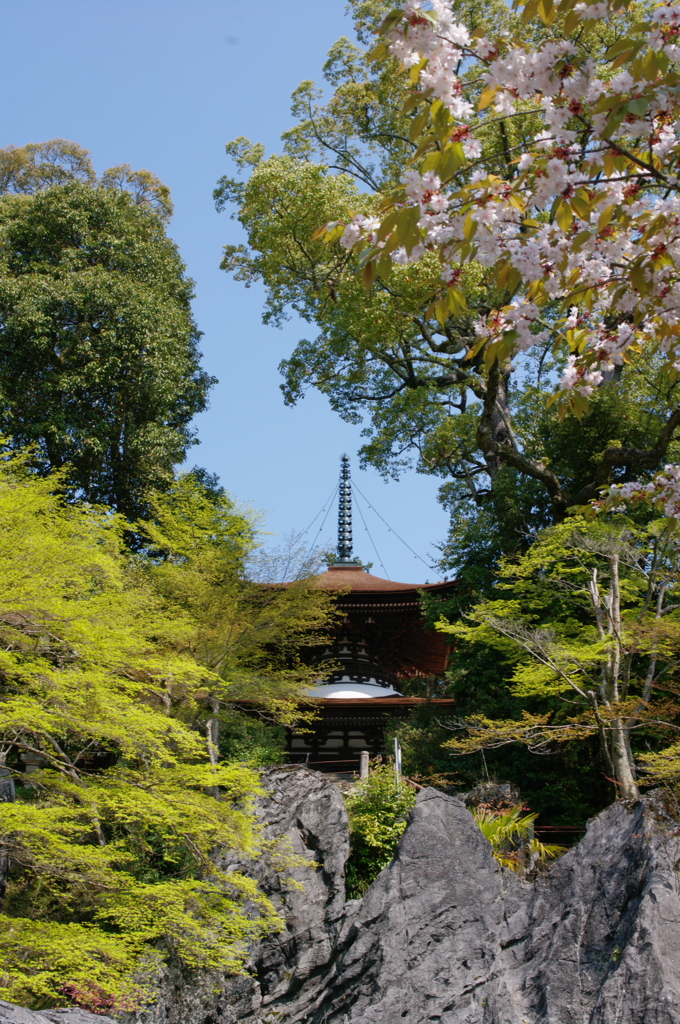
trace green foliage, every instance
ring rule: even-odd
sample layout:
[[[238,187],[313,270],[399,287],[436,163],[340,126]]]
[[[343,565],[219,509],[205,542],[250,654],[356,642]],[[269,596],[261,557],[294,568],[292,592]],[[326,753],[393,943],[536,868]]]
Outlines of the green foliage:
[[[29,144],[22,147],[10,146],[0,150],[0,194],[32,194],[42,189],[75,181],[90,185],[96,183],[96,175],[89,157],[89,152],[77,144],[61,139],[56,139],[40,144]]]
[[[165,185],[150,171],[143,169],[134,171],[128,163],[110,168],[101,176],[100,183],[105,188],[114,189],[130,195],[135,205],[152,211],[164,222],[170,221],[173,211],[173,205],[170,195],[170,189]]]
[[[219,751],[222,759],[229,762],[243,762],[254,768],[286,763],[286,734],[284,726],[244,714],[235,709],[223,711],[220,717]]]
[[[127,942],[116,934],[107,934],[103,929],[75,923],[55,923],[26,918],[0,919],[3,928],[0,934],[0,964],[10,969],[0,990],[6,999],[36,1008],[49,1007],[62,1003],[81,1006],[95,1013],[133,1009],[144,996],[142,985],[127,980],[139,972],[141,977],[156,970],[158,961],[151,955],[144,961],[134,942]]]
[[[254,523],[223,494],[208,491],[195,475],[187,474],[156,502],[155,548],[132,555],[122,542],[127,523],[106,508],[63,501],[63,475],[36,476],[33,452],[5,452],[0,464],[0,757],[16,775],[19,800],[2,808],[0,851],[10,867],[0,926],[0,996],[24,1005],[40,1006],[74,1002],[100,1011],[125,1009],[149,996],[158,967],[170,956],[186,968],[241,969],[249,942],[281,926],[277,913],[246,872],[220,867],[220,850],[244,865],[268,852],[251,806],[260,784],[246,758],[218,759],[219,740],[210,723],[227,703],[232,674],[222,675],[203,656],[213,623],[216,593],[228,585],[233,596],[254,534]],[[235,616],[244,632],[250,607],[243,599]],[[247,655],[243,676],[252,678],[252,665]],[[207,597],[210,609],[199,615],[201,597]],[[231,654],[230,669],[238,668],[238,658]]]
[[[200,692],[205,705],[219,717],[223,711],[233,721],[230,700],[252,700],[280,721],[300,720],[299,697],[302,688],[316,680],[319,671],[303,662],[301,649],[312,650],[327,642],[327,628],[335,613],[333,595],[314,587],[314,578],[306,574],[283,585],[274,576],[278,567],[256,556],[255,522],[251,512],[236,507],[226,491],[209,491],[194,473],[181,474],[168,491],[154,494],[150,502],[153,518],[141,527],[147,537],[151,563],[147,568],[153,588],[172,609],[182,608],[193,624],[185,643],[197,662],[209,669],[211,681]]]
[[[653,784],[669,785],[677,791],[680,785],[680,743],[676,742],[658,751],[649,751],[641,752],[638,757],[646,782]]]
[[[472,810],[473,816],[484,836],[491,844],[494,856],[500,864],[519,874],[525,874],[528,869],[540,866],[564,853],[566,848],[553,844],[544,844],[533,835],[533,825],[538,816],[538,813],[526,813],[521,806],[498,811],[481,806]]]
[[[442,714],[437,705],[422,705],[405,721],[397,723],[389,736],[398,736],[401,745],[404,773],[414,781],[453,792],[464,792],[489,779],[513,784],[521,791],[523,799],[553,825],[579,826],[603,809],[609,801],[611,787],[603,773],[608,773],[596,739],[565,742],[539,758],[520,744],[465,754],[453,753],[446,745],[455,735],[459,722],[481,712],[491,719],[521,717],[523,703],[510,692],[509,684],[513,669],[496,649],[476,644],[459,643],[441,695],[456,698],[454,713]]]
[[[182,462],[195,439],[190,420],[206,406],[206,396],[214,380],[200,369],[197,331],[190,309],[193,288],[174,244],[166,235],[162,222],[141,196],[133,171],[117,168],[100,185],[76,180],[38,189],[33,193],[0,197],[0,427],[16,447],[34,444],[35,465],[44,472],[63,467],[72,494],[114,507],[129,518],[148,514],[148,493],[171,484],[174,464]],[[121,175],[128,178],[131,190],[120,190]]]
[[[664,425],[680,385],[662,371],[663,359],[648,354],[610,374],[592,399],[592,414],[579,424],[546,407],[566,353],[530,352],[489,368],[473,353],[477,317],[512,300],[512,292],[476,263],[466,263],[456,284],[457,308],[440,309],[440,258],[431,254],[411,265],[365,269],[367,251],[349,252],[338,243],[343,224],[357,214],[371,216],[402,199],[400,177],[416,153],[428,99],[421,112],[414,107],[409,78],[393,59],[377,59],[371,51],[386,8],[379,0],[352,0],[348,5],[360,46],[343,37],[331,48],[324,70],[326,91],[304,81],[293,94],[294,126],[283,134],[283,154],[265,158],[263,148],[241,137],[226,148],[248,180],[224,176],[214,194],[219,210],[233,203],[248,243],[226,246],[222,267],[244,283],[263,282],[266,296],[264,322],[279,324],[293,309],[314,329],[282,364],[284,401],[295,404],[311,387],[320,390],[340,417],[364,425],[363,461],[397,477],[408,465],[442,478],[441,501],[451,513],[451,532],[442,552],[441,568],[455,573],[469,605],[489,591],[499,557],[524,552],[539,530],[563,518],[569,506],[585,504],[610,482],[639,477],[678,455],[678,445]],[[510,182],[517,171],[510,157],[531,145],[539,123],[526,112],[522,118],[479,114],[474,134],[484,145],[483,167]],[[482,31],[519,33],[536,45],[550,29],[527,25],[503,3],[456,2],[456,16]],[[579,42],[596,62],[646,7],[635,5],[614,17],[598,38]],[[465,93],[475,107],[483,85],[477,73],[464,77]],[[553,323],[555,310],[544,309],[543,327]],[[465,163],[456,173],[464,178],[475,166]],[[324,224],[329,228],[325,245],[319,236]]]
[[[609,774],[596,739],[567,741],[538,757],[524,747],[517,744],[460,755],[446,747],[460,721],[481,713],[491,719],[520,718],[523,706],[535,711],[535,701],[520,700],[511,690],[514,662],[494,646],[466,642],[457,637],[449,636],[453,643],[448,670],[443,678],[411,681],[399,686],[405,693],[416,696],[454,698],[454,710],[443,713],[441,706],[428,703],[417,707],[408,719],[394,722],[388,736],[400,739],[405,774],[414,781],[453,791],[468,791],[478,784],[490,780],[512,783],[519,789],[524,800],[553,825],[578,826],[601,811],[610,800],[610,787],[603,773]],[[439,620],[458,621],[482,589],[470,572],[456,582],[456,587],[445,600],[424,592],[421,596],[425,621],[432,629]],[[480,576],[496,581],[491,567],[481,559],[477,564]]]
[[[443,713],[441,707],[427,703],[416,707],[407,719],[393,720],[386,728],[385,745],[388,750],[396,736],[399,740],[402,751],[403,770],[406,776],[416,782],[437,787],[450,787],[464,784],[460,771],[460,765],[442,745],[452,735],[447,727],[451,719],[450,712]],[[414,687],[408,684],[400,688],[408,695],[425,696],[422,692],[414,693]],[[449,696],[449,687],[445,686],[440,693],[430,694],[435,697]]]
[[[415,789],[403,781],[397,782],[393,766],[376,761],[372,763],[368,778],[360,781],[345,797],[349,820],[351,850],[346,869],[348,898],[361,898],[382,869],[390,863],[402,834],[406,827],[408,815],[415,804]]]
[[[154,212],[163,220],[169,220],[173,211],[170,190],[152,172],[145,170],[133,171],[129,164],[109,168],[98,180],[91,161],[89,152],[75,143],[62,139],[54,139],[44,143],[32,143],[19,148],[10,146],[0,150],[0,194],[33,194],[43,189],[75,182],[95,187],[99,185],[130,193],[136,205],[145,207]]]
[[[476,604],[466,622],[440,623],[440,628],[465,642],[499,651],[513,667],[509,690],[524,708],[521,715],[489,718],[478,710],[457,722],[462,735],[448,741],[446,748],[462,753],[520,742],[535,752],[549,751],[555,745],[598,735],[606,761],[607,774],[613,776],[620,796],[637,796],[636,772],[632,744],[655,743],[674,729],[678,711],[672,679],[680,642],[680,625],[673,596],[677,583],[677,543],[663,520],[643,529],[621,519],[588,521],[578,517],[543,532],[525,555],[502,563],[493,599]]]

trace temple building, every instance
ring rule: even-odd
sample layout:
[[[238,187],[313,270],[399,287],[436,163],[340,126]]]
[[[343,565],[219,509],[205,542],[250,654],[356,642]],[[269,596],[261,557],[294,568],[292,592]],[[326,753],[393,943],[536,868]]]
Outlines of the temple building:
[[[317,586],[337,593],[337,605],[342,618],[319,663],[320,679],[308,693],[320,706],[320,718],[309,732],[290,730],[288,748],[290,762],[306,762],[318,769],[333,772],[351,772],[358,764],[360,751],[366,750],[373,756],[384,752],[384,730],[391,718],[408,716],[425,698],[402,695],[399,687],[405,680],[442,676],[447,666],[447,646],[442,635],[426,627],[423,621],[420,598],[421,591],[447,596],[455,587],[455,583],[419,584],[399,583],[367,573],[353,556],[352,527],[352,493],[348,455],[343,455],[341,463],[339,500],[337,556],[326,572],[318,578]],[[443,712],[451,710],[454,700],[435,700]],[[328,671],[324,672],[324,661],[328,662]]]

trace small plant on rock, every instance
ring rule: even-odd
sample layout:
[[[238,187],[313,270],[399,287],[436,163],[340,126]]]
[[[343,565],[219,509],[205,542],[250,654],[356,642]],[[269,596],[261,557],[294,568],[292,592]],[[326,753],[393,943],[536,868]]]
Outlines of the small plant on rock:
[[[349,899],[362,897],[380,872],[392,859],[400,838],[406,827],[408,816],[415,803],[416,790],[405,781],[397,782],[393,767],[389,764],[383,764],[379,758],[372,764],[369,776],[357,784],[345,797],[349,820],[351,849],[346,868],[347,895]]]
[[[565,847],[553,844],[543,844],[533,835],[533,824],[539,815],[528,811],[522,806],[499,809],[481,804],[472,810],[472,814],[486,839],[491,843],[494,856],[504,867],[523,875],[542,866],[566,851]]]

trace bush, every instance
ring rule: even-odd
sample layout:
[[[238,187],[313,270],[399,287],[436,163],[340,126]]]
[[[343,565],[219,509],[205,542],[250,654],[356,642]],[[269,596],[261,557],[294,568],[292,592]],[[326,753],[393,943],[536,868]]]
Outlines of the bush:
[[[286,732],[283,726],[250,717],[244,713],[232,709],[221,716],[219,747],[221,758],[228,762],[240,762],[257,769],[269,765],[286,764]]]
[[[345,800],[349,817],[351,850],[346,869],[347,898],[361,898],[382,869],[391,862],[399,840],[406,827],[408,816],[415,803],[416,793],[412,786],[403,781],[397,782],[393,767],[378,760],[372,764],[369,776],[346,795]]]

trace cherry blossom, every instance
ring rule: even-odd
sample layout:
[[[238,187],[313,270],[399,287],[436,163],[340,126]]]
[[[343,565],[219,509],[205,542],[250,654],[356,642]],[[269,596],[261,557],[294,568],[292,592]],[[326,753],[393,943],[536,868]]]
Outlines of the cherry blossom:
[[[642,502],[653,505],[666,516],[680,524],[680,466],[669,464],[653,480],[647,483],[634,482],[611,485],[602,501],[594,503],[599,511],[624,511],[628,503],[633,504]]]
[[[401,18],[392,17],[385,36],[387,51],[418,74],[414,93],[435,110],[437,103],[449,112],[452,131],[440,157],[436,152],[405,170],[403,207],[419,205],[421,243],[390,246],[395,264],[420,258],[427,252],[439,251],[444,266],[442,280],[452,281],[448,269],[461,258],[476,260],[489,267],[510,268],[521,276],[512,306],[561,302],[587,311],[575,339],[569,325],[555,335],[555,343],[566,342],[574,351],[561,383],[562,390],[586,397],[597,383],[599,371],[626,360],[633,346],[656,342],[672,364],[680,364],[680,215],[678,179],[670,172],[680,158],[680,100],[674,78],[667,85],[660,65],[649,78],[631,66],[619,69],[605,81],[592,60],[581,56],[571,39],[548,39],[534,51],[499,39],[478,38],[456,18],[449,0],[406,0]],[[496,116],[540,112],[543,122],[530,149],[515,156],[516,173],[503,180],[484,169],[482,139],[474,137],[488,115],[476,115],[456,69],[480,64],[481,80],[492,94],[486,106]],[[653,12],[651,30],[642,42],[652,53],[675,45],[680,33],[680,6],[666,2]],[[345,246],[375,244],[375,219],[355,217],[342,238]],[[440,174],[447,146],[457,144],[471,171]],[[609,18],[608,3],[570,5],[579,22]],[[545,341],[545,329],[514,332],[515,352],[520,350]],[[508,329],[489,335],[487,344],[507,344]],[[576,133],[585,124],[589,129],[588,145],[582,153]],[[529,310],[520,322],[533,325],[535,319]],[[477,224],[472,243],[465,224]],[[612,317],[624,322],[612,333]],[[611,117],[625,103],[624,116]],[[548,224],[534,218],[549,213]],[[650,240],[648,226],[659,224]],[[501,323],[492,313],[490,322]]]
[[[562,398],[579,416],[605,373],[633,358],[642,347],[653,346],[665,355],[672,371],[680,371],[680,15],[680,4],[665,1],[650,13],[648,23],[631,27],[629,38],[618,39],[599,66],[575,39],[623,9],[621,0],[590,4],[561,0],[556,8],[565,19],[564,39],[549,35],[536,47],[485,36],[457,20],[450,0],[408,0],[383,23],[384,56],[396,58],[411,75],[416,107],[430,115],[412,165],[404,173],[403,192],[393,200],[393,226],[378,243],[379,219],[356,217],[345,227],[341,244],[362,249],[362,264],[380,259],[383,273],[387,252],[393,264],[412,262],[437,252],[442,262],[441,287],[458,293],[457,269],[467,260],[495,269],[500,282],[510,282],[511,302],[476,326],[477,346],[484,345],[487,359],[507,359],[536,345],[551,343],[570,352],[559,387]],[[483,128],[488,121],[529,115],[539,126],[530,145],[512,155],[504,178],[485,165]],[[654,484],[656,499],[680,517],[680,470],[669,466]],[[466,81],[481,83],[483,93],[474,97]],[[542,321],[541,310],[551,306],[550,327]],[[417,239],[410,210],[417,206]]]

